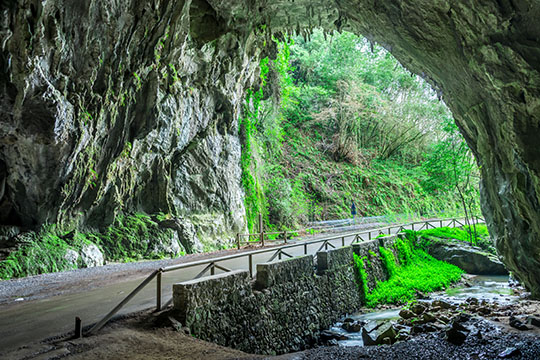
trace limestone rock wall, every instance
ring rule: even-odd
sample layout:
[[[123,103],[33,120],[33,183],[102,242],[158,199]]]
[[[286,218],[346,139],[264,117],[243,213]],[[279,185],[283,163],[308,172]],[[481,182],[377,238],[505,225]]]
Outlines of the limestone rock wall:
[[[241,148],[238,133],[238,120],[243,103],[244,90],[257,76],[258,40],[250,30],[246,32],[222,26],[223,19],[204,1],[104,1],[23,0],[8,6],[3,1],[0,19],[0,223],[34,227],[46,222],[58,222],[68,227],[103,227],[110,223],[118,212],[168,213],[195,227],[196,236],[223,239],[246,226],[239,163]]]

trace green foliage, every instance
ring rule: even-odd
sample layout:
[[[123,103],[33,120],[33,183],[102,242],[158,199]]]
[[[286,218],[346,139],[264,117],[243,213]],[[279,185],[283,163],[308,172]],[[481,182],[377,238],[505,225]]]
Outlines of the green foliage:
[[[106,229],[106,231],[98,236],[97,244],[103,248],[105,255],[108,260],[127,260],[149,258],[152,249],[147,248],[150,242],[149,239],[156,238],[164,235],[159,229],[158,224],[151,219],[148,215],[141,213],[126,216],[122,215],[117,216],[113,224]]]
[[[362,298],[365,300],[369,293],[367,273],[364,263],[367,259],[367,257],[361,257],[353,253],[354,262],[356,270],[356,278],[358,283]]]
[[[421,237],[425,239],[451,239],[471,243],[491,253],[495,254],[495,250],[493,246],[493,243],[490,238],[486,225],[476,224],[474,230],[471,226],[466,226],[459,228],[441,227],[443,228],[430,229],[422,230],[415,233],[415,236]]]
[[[261,86],[247,94],[244,116],[241,121],[242,149],[242,181],[246,195],[246,212],[250,231],[256,228],[258,212],[262,213],[268,229],[293,228],[310,220],[320,220],[349,217],[351,200],[355,201],[359,216],[402,214],[417,216],[443,212],[447,215],[461,214],[464,210],[456,189],[445,183],[432,181],[433,172],[429,165],[422,165],[434,150],[436,144],[448,137],[441,124],[452,123],[451,114],[428,84],[406,70],[384,49],[350,33],[334,34],[329,41],[325,40],[322,32],[316,31],[309,43],[300,38],[276,42],[278,52],[275,60],[264,59],[261,64]],[[471,181],[471,198],[477,198],[476,181]]]
[[[397,271],[397,267],[395,257],[392,251],[387,249],[383,247],[379,247],[379,251],[381,255],[381,259],[387,272],[389,277],[391,278],[395,275]]]
[[[380,304],[391,304],[404,303],[414,299],[417,291],[428,292],[440,290],[459,280],[463,271],[456,266],[435,259],[415,245],[414,234],[410,232],[405,239],[395,239],[394,248],[398,254],[399,265],[392,251],[383,247],[379,248],[381,259],[389,275],[389,281],[378,282],[376,287],[370,292],[367,286],[367,277],[365,263],[366,258],[354,257],[360,292],[365,295],[367,307],[374,307]]]
[[[469,223],[472,215],[479,212],[479,203],[478,190],[479,176],[477,167],[474,158],[463,137],[459,132],[457,127],[453,121],[448,120],[439,124],[443,130],[443,139],[431,145],[431,149],[426,156],[426,160],[422,165],[428,176],[424,180],[422,184],[426,190],[432,193],[438,192],[442,189],[451,189],[459,199],[465,216],[465,221]],[[470,236],[472,242],[474,242],[473,230]]]
[[[4,280],[17,277],[21,277],[65,270],[72,268],[65,258],[66,250],[71,247],[69,243],[61,237],[55,225],[46,225],[37,233],[30,233],[25,236],[25,242],[18,250],[10,254],[5,260],[0,262],[0,279]]]
[[[397,251],[398,255],[398,259],[401,266],[405,266],[410,265],[413,261],[414,254],[415,248],[414,250],[413,242],[408,238],[404,239],[396,238],[394,243],[394,247]]]
[[[256,91],[248,90],[246,97],[244,109],[244,118],[241,119],[240,124],[243,136],[241,161],[242,175],[242,184],[245,191],[245,203],[247,223],[249,232],[256,232],[258,221],[258,214],[262,214],[266,218],[266,202],[260,181],[259,171],[257,162],[258,152],[258,147],[257,140],[255,136],[255,127],[259,121],[259,117],[260,107],[263,96],[263,89],[266,82],[266,78],[269,70],[268,66],[269,58],[263,58],[260,63],[260,88]]]
[[[139,213],[132,215],[119,215],[113,224],[102,232],[91,232],[83,233],[76,231],[63,231],[53,224],[46,224],[37,232],[30,232],[23,235],[23,243],[17,251],[13,252],[4,260],[0,262],[0,279],[4,280],[14,278],[68,270],[83,266],[80,258],[78,264],[71,264],[66,258],[66,253],[69,248],[79,253],[85,244],[96,244],[104,253],[105,259],[109,261],[121,261],[128,262],[143,259],[157,259],[164,258],[166,254],[157,254],[149,248],[150,239],[160,239],[165,243],[169,242],[170,232],[160,230],[158,225],[149,215]],[[157,213],[156,217],[158,222],[172,217],[170,214]]]
[[[393,304],[404,303],[415,298],[416,291],[427,292],[437,291],[444,289],[452,283],[459,280],[463,271],[455,266],[435,259],[421,250],[416,250],[411,264],[404,266],[397,267],[393,276],[387,281],[378,283],[377,287],[368,295],[366,303],[368,307],[374,307],[380,304]]]

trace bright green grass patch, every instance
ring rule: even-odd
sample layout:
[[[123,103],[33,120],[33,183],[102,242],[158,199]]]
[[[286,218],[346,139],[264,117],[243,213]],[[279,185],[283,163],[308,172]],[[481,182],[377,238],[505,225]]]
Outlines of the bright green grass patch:
[[[434,238],[453,239],[469,243],[471,243],[471,234],[473,235],[472,239],[472,243],[491,253],[495,253],[491,239],[486,225],[478,224],[474,227],[464,226],[460,228],[454,228],[446,227],[423,230],[416,232],[416,236],[421,236],[425,238]],[[476,236],[474,233],[476,228]]]
[[[445,288],[452,283],[460,280],[463,271],[455,266],[435,259],[421,250],[416,250],[413,257],[411,264],[404,266],[396,266],[389,280],[384,282],[379,282],[375,289],[367,295],[366,300],[367,307],[374,307],[380,304],[394,304],[406,302],[415,298],[416,291],[427,292],[437,291]]]
[[[467,242],[470,242],[471,238],[470,236],[469,229],[474,234],[474,230],[470,227],[466,227],[460,228],[455,228],[445,227],[423,230],[417,232],[418,235],[429,236],[440,238],[445,238],[454,239]],[[473,242],[478,239],[482,237],[488,237],[489,239],[489,234],[485,225],[476,225],[476,239],[473,235]]]
[[[367,278],[365,260],[355,255],[355,262],[360,289],[364,296],[368,307],[374,307],[380,304],[393,304],[404,303],[415,298],[416,291],[431,292],[440,290],[461,279],[462,270],[455,266],[434,258],[421,249],[414,245],[413,238],[410,233],[406,239],[396,239],[394,246],[398,253],[399,265],[391,250],[380,247],[381,259],[389,275],[389,281],[378,282],[376,287],[370,292],[367,286]]]

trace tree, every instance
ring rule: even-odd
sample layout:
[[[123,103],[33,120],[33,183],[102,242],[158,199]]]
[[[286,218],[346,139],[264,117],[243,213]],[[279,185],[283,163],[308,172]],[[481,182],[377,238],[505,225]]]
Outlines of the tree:
[[[428,154],[423,166],[429,177],[424,182],[424,187],[430,191],[439,191],[439,189],[445,189],[454,190],[460,201],[465,217],[466,224],[474,231],[469,231],[471,243],[474,243],[476,238],[476,228],[472,219],[478,207],[478,169],[473,156],[464,139],[459,132],[457,127],[451,118],[445,123],[443,123],[443,130],[447,136],[433,145],[432,152]]]

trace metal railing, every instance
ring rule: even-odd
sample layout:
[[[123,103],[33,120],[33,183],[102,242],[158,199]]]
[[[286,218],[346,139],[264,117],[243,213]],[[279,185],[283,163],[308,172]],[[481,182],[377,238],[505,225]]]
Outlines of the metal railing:
[[[254,266],[253,257],[260,254],[273,253],[269,259],[263,262],[270,262],[276,259],[281,260],[283,256],[290,258],[294,256],[283,250],[299,247],[303,247],[304,256],[308,254],[308,245],[322,243],[315,254],[323,249],[328,250],[329,247],[336,248],[332,241],[341,240],[341,246],[346,246],[346,238],[353,237],[349,244],[361,241],[369,241],[373,238],[381,235],[397,234],[407,229],[418,231],[431,228],[443,227],[444,223],[449,222],[444,226],[453,227],[459,224],[461,226],[465,226],[464,222],[456,218],[448,218],[444,219],[438,219],[419,221],[398,225],[390,225],[385,227],[348,233],[312,240],[304,240],[275,247],[256,250],[191,262],[163,267],[155,270],[145,279],[113,309],[101,320],[94,325],[85,335],[90,335],[98,331],[136,295],[144,288],[156,277],[156,311],[159,311],[169,306],[172,302],[173,298],[169,299],[165,304],[162,304],[162,280],[163,274],[174,271],[200,266],[207,265],[193,279],[197,279],[209,272],[214,276],[216,269],[227,272],[233,271],[226,267],[217,263],[240,258],[246,258],[248,262],[248,268],[252,278],[254,274]],[[479,217],[473,217],[473,223],[476,224],[486,221]],[[368,239],[362,239],[361,235],[367,235]],[[397,231],[392,233],[392,228]]]

